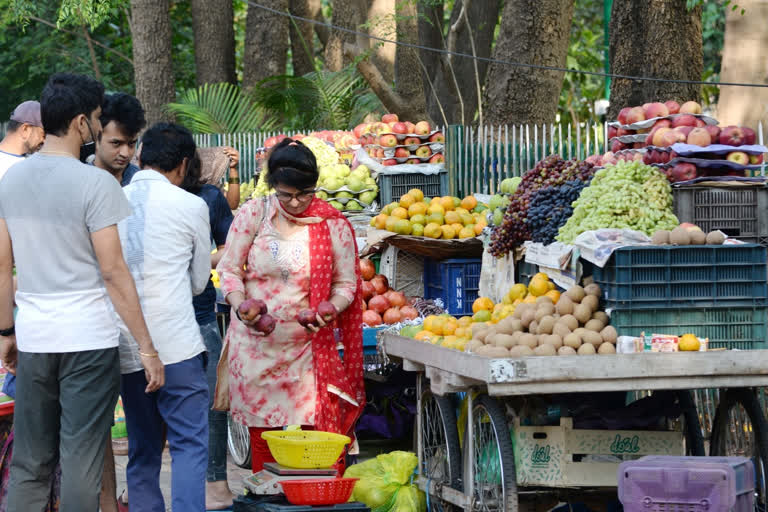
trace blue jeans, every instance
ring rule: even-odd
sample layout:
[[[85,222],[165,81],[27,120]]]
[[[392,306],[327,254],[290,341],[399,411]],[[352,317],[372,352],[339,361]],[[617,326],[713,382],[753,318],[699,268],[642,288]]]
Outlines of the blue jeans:
[[[171,470],[172,510],[176,512],[205,512],[205,477],[208,454],[207,446],[208,434],[207,414],[208,392],[205,374],[205,354],[201,353],[193,358],[178,363],[165,366],[165,385],[156,392],[147,394],[144,390],[147,384],[144,371],[121,375],[121,394],[125,412],[129,443],[129,461],[126,470],[131,512],[165,512],[165,506],[159,483],[163,448],[163,422],[167,427],[167,434],[172,460]]]
[[[219,361],[223,344],[217,321],[200,325],[200,329],[208,354],[208,363],[206,373],[209,392],[208,417],[209,433],[209,447],[208,464],[206,477],[208,482],[227,481],[227,434],[228,428],[226,411],[212,411],[215,387],[217,380],[217,365]]]

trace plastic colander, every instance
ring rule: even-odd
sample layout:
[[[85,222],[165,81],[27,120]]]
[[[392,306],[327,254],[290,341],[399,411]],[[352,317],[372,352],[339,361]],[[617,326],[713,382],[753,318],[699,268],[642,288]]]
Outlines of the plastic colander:
[[[267,442],[270,452],[277,462],[284,467],[298,469],[320,469],[333,467],[341,455],[345,446],[352,441],[349,437],[333,433],[318,431],[287,431],[268,431],[262,433],[262,438]]]
[[[317,506],[342,504],[347,502],[352,494],[357,478],[335,478],[331,479],[313,479],[286,481],[281,482],[282,487],[287,500],[294,505]]]

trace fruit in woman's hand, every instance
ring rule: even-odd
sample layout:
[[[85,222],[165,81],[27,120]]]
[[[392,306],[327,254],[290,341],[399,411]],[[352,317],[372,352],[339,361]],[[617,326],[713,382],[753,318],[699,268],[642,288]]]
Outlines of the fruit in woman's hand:
[[[241,314],[246,314],[253,317],[267,313],[267,307],[265,303],[261,300],[253,299],[247,299],[241,303],[238,309]]]
[[[303,309],[299,314],[297,319],[298,323],[304,327],[315,326],[317,325],[317,312],[311,309]]]
[[[328,323],[334,320],[337,316],[338,312],[336,308],[332,303],[327,301],[324,301],[319,304],[318,303],[317,312],[323,320],[324,322]]]
[[[262,333],[266,335],[272,333],[276,326],[276,320],[271,315],[267,314],[263,314],[256,323],[253,328],[257,331]]]

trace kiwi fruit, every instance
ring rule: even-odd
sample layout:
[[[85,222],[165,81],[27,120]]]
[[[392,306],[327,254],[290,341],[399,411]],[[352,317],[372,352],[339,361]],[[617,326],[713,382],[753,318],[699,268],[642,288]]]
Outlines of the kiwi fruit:
[[[586,324],[591,318],[593,312],[589,305],[585,304],[579,304],[575,309],[573,315],[578,321],[582,325]]]
[[[565,315],[558,320],[568,327],[571,331],[575,331],[579,326],[579,322],[574,315]]]
[[[606,342],[602,344],[599,347],[597,352],[600,354],[616,354],[616,349],[615,347],[612,343]]]
[[[586,343],[579,347],[577,351],[578,355],[596,355],[596,350],[595,348],[592,344]]]
[[[540,334],[548,334],[546,335],[552,334],[555,323],[555,319],[551,316],[546,316],[539,320],[537,333]]]
[[[598,310],[599,306],[599,300],[598,296],[592,295],[586,295],[582,301],[581,305],[588,305],[591,311],[590,314],[591,314]]]
[[[564,345],[558,349],[557,354],[560,356],[576,355],[577,353],[575,349],[569,346]]]
[[[700,230],[693,230],[689,232],[691,245],[706,245],[706,240],[707,234]]]
[[[652,245],[668,245],[670,242],[670,231],[666,230],[659,230],[654,233],[651,238]]]
[[[526,346],[532,349],[538,345],[538,339],[536,335],[529,333],[525,333],[519,338],[517,346]]]
[[[475,352],[481,347],[485,345],[482,340],[472,338],[474,339],[470,340],[466,347],[469,352]]]
[[[595,319],[590,319],[585,325],[585,329],[599,333],[604,329],[605,325],[602,321]]]
[[[530,310],[526,310],[521,319],[521,325],[526,329],[530,330],[530,326],[535,320],[535,311],[528,309]]]
[[[530,356],[534,355],[534,351],[531,347],[524,345],[518,345],[509,350],[511,357],[519,357]]]
[[[707,245],[722,245],[724,242],[726,237],[724,236],[722,232],[718,231],[712,231],[706,235],[705,241]]]
[[[578,285],[576,285],[565,292],[567,297],[568,296],[572,301],[576,303],[580,303],[584,297],[585,293],[584,288]]]
[[[602,294],[602,290],[601,290],[600,286],[594,283],[590,283],[584,287],[584,290],[587,295],[591,295],[595,296],[599,298]]]
[[[570,333],[563,338],[563,345],[576,349],[582,345],[582,341],[580,336],[575,333]]]
[[[609,325],[604,328],[600,333],[601,336],[604,341],[609,343],[616,344],[617,340],[617,332],[614,327]]]
[[[553,329],[552,334],[555,334],[563,338],[572,332],[571,331],[570,328],[564,323],[560,321],[557,321]]]
[[[674,245],[684,246],[689,245],[691,241],[689,232],[684,228],[678,226],[671,231],[670,236],[670,243]]]
[[[573,301],[566,295],[562,295],[558,301],[556,307],[557,314],[564,315],[562,316],[572,314],[574,307]]]
[[[591,318],[602,321],[605,325],[609,324],[609,316],[603,311],[596,311]]]
[[[603,342],[602,336],[598,332],[592,331],[587,330],[582,338],[584,344],[590,344],[596,347],[600,346]]]
[[[555,347],[549,344],[538,345],[534,350],[534,355],[539,356],[553,356],[557,355],[557,351],[556,351]]]

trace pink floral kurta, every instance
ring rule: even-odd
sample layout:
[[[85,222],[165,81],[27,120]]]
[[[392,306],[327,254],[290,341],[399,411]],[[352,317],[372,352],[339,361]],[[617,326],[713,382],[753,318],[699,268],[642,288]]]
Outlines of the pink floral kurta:
[[[266,303],[269,313],[278,320],[275,330],[269,336],[260,336],[239,321],[233,313],[228,331],[230,380],[230,410],[234,420],[251,427],[276,427],[293,424],[314,425],[317,393],[313,368],[311,336],[296,320],[299,312],[309,306],[310,279],[308,226],[285,237],[273,225],[277,215],[287,218],[273,195],[266,200],[254,199],[243,205],[234,220],[228,236],[226,248],[218,267],[222,291],[225,296],[236,291],[243,291],[247,298],[261,299]],[[331,295],[341,296],[351,303],[356,289],[354,235],[344,219],[332,219],[328,221],[334,256],[333,281]],[[266,215],[262,214],[266,204]]]

